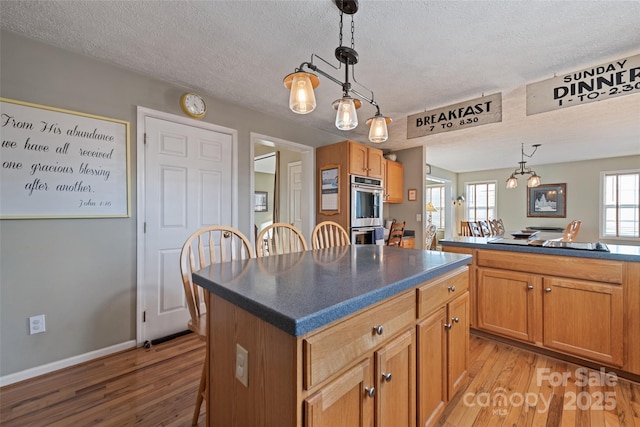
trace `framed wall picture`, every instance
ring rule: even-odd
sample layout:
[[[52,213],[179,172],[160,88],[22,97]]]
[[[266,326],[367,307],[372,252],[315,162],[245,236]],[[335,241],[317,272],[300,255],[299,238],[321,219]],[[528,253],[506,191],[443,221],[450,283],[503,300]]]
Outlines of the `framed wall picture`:
[[[264,212],[268,211],[268,193],[264,191],[255,191],[254,194],[254,211],[257,212]]]
[[[408,192],[408,201],[416,201],[417,199],[417,189],[409,189]]]
[[[339,203],[340,197],[340,184],[339,180],[340,174],[340,165],[328,165],[320,169],[321,189],[320,213],[326,215],[332,215],[339,214],[340,208]]]
[[[116,119],[4,98],[0,98],[0,109],[2,113],[2,167],[0,171],[0,219],[86,218],[130,217],[131,205],[129,158],[129,122]]]
[[[529,187],[527,193],[527,217],[535,217],[566,218],[566,183],[560,184],[547,184],[536,187]]]

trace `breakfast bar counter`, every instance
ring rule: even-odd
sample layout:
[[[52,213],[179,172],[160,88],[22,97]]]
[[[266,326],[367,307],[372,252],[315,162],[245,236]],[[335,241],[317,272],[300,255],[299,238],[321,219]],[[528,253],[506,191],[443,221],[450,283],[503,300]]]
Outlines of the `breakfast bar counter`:
[[[617,370],[621,374],[637,381],[640,377],[640,246],[632,246],[596,243],[564,243],[558,240],[545,240],[536,236],[531,239],[460,237],[439,241],[444,251],[472,255],[473,262],[470,268],[470,313],[472,329],[553,353],[558,357],[595,368],[604,367]]]
[[[348,418],[353,425],[369,425],[374,418],[394,417],[381,425],[414,426],[418,417],[421,425],[439,415],[449,399],[465,384],[468,374],[468,265],[472,258],[466,255],[373,245],[350,245],[211,265],[193,274],[193,281],[209,291],[207,361],[208,369],[207,426],[317,427],[338,425]],[[422,359],[421,370],[415,369]]]

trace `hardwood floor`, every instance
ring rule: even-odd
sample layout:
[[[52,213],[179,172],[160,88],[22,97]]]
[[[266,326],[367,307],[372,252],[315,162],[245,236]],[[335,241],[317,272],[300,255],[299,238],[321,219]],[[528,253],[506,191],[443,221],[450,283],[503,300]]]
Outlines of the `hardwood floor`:
[[[120,353],[1,388],[0,393],[0,423],[3,427],[18,426],[146,426],[191,426],[191,422],[205,353],[205,344],[192,333],[155,346],[150,349],[140,348]],[[203,404],[198,425],[205,426],[205,408]]]
[[[204,354],[204,344],[190,334],[150,348],[128,351],[12,385],[0,389],[0,425],[5,426],[190,426]],[[436,424],[451,427],[564,426],[591,427],[620,426],[640,427],[640,384],[621,379],[601,377],[597,371],[581,371],[578,366],[487,339],[472,335],[470,346],[470,376],[467,388],[456,395]],[[204,406],[200,414],[199,425],[205,425]]]

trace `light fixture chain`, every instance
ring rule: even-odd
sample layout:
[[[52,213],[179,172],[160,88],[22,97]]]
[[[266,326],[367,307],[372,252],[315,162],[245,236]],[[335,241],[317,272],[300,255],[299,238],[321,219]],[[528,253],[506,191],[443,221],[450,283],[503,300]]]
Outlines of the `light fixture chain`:
[[[343,36],[343,13],[344,12],[340,11],[339,34],[339,46],[342,46]]]
[[[351,48],[354,49],[355,49],[354,35],[355,30],[354,17],[355,16],[351,15]]]

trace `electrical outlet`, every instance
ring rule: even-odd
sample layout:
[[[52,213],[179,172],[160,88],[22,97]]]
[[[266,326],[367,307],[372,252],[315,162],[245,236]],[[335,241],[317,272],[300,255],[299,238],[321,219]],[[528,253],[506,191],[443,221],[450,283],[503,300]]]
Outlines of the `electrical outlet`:
[[[416,214],[416,220],[417,222],[421,222],[421,218],[422,218],[420,213]]]
[[[237,344],[236,361],[236,370],[235,375],[238,380],[246,387],[248,387],[249,358],[248,350],[244,348],[239,344]]]
[[[45,327],[45,314],[34,316],[29,317],[29,334],[31,335],[45,332],[46,328]]]

